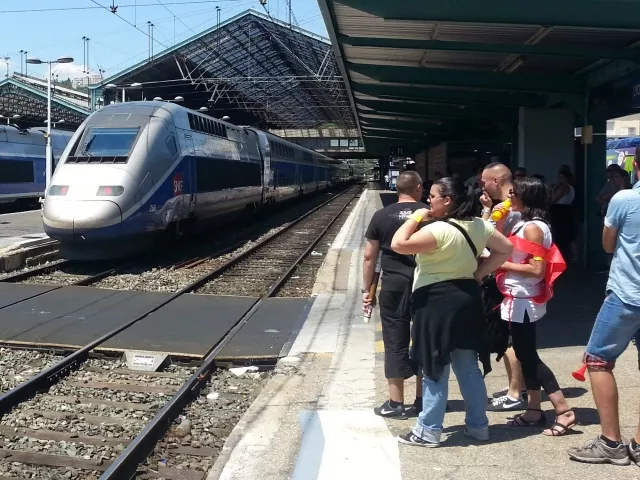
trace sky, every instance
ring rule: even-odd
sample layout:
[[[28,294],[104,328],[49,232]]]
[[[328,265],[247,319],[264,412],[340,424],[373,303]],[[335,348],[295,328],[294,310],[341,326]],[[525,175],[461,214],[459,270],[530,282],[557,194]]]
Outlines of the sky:
[[[105,79],[134,64],[147,58],[149,41],[147,21],[154,23],[155,54],[174,44],[184,40],[216,24],[216,6],[220,6],[222,21],[250,9],[266,12],[258,0],[23,0],[14,3],[6,0],[0,3],[0,29],[2,36],[0,43],[0,77],[4,78],[6,71],[5,57],[9,57],[9,75],[14,71],[21,72],[20,50],[27,51],[29,57],[35,56],[43,60],[54,60],[63,56],[74,57],[74,63],[54,65],[53,72],[60,80],[83,76],[84,62],[84,36],[89,38],[89,66],[91,75],[99,75],[99,69],[105,69]],[[316,0],[291,0],[295,17],[300,27],[326,37],[326,29]],[[267,0],[267,5],[273,17],[288,21],[287,0]],[[45,66],[28,65],[28,74],[46,78]],[[113,4],[118,6],[117,13],[122,19],[102,7],[109,7]]]

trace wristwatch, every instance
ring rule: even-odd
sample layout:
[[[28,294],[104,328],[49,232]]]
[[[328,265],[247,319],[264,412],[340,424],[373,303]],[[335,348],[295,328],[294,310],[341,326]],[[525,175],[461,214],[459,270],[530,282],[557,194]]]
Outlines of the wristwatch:
[[[362,288],[361,291],[362,294],[367,293],[370,291],[367,289]]]
[[[482,211],[483,216],[485,214],[489,214],[491,213],[491,209],[486,208],[485,207]]]

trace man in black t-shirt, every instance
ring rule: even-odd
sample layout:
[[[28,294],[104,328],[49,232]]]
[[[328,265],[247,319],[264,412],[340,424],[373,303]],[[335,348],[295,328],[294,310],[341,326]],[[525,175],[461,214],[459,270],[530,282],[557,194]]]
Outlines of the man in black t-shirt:
[[[406,291],[410,291],[415,264],[414,256],[397,254],[391,248],[391,241],[396,231],[415,210],[429,207],[420,201],[423,191],[422,181],[418,173],[411,171],[405,171],[398,176],[396,187],[398,202],[375,212],[365,235],[367,240],[365,249],[363,273],[363,304],[365,308],[373,304],[374,299],[368,297],[379,252],[381,252],[381,290],[379,296],[380,313],[385,354],[385,376],[388,381],[390,399],[374,409],[375,414],[384,417],[407,418],[404,403],[404,380],[416,375],[417,368],[409,358],[410,332],[410,315],[408,310],[401,304]],[[416,382],[416,396],[414,407],[418,414],[422,408],[422,382],[420,376]]]

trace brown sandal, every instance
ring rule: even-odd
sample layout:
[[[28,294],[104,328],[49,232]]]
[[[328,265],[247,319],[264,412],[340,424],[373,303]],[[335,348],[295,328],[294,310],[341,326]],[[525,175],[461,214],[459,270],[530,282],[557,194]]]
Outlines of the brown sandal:
[[[572,410],[568,410],[555,415],[556,420],[549,429],[551,433],[550,434],[542,433],[546,436],[558,437],[566,435],[573,432],[573,427],[577,426],[578,422],[575,420],[568,425],[564,425],[558,422],[558,417],[567,413],[572,412]],[[556,429],[557,426],[560,430]]]

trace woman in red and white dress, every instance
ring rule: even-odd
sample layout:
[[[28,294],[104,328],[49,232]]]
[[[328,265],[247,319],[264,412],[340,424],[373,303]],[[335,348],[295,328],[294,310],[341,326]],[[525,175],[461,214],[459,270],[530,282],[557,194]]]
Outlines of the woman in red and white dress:
[[[545,390],[555,409],[556,419],[552,426],[544,431],[544,435],[559,436],[566,434],[576,423],[575,414],[569,407],[554,374],[538,355],[536,344],[536,323],[546,314],[547,302],[551,295],[550,288],[555,278],[567,267],[554,244],[548,220],[548,195],[546,186],[537,178],[515,178],[513,189],[510,193],[513,211],[521,212],[522,220],[513,227],[511,240],[514,246],[510,260],[503,264],[497,281],[505,297],[500,309],[503,325],[510,329],[515,353],[522,366],[523,375],[528,393],[528,407],[525,413],[515,415],[508,424],[515,427],[546,426],[546,420],[541,407],[541,387]]]

